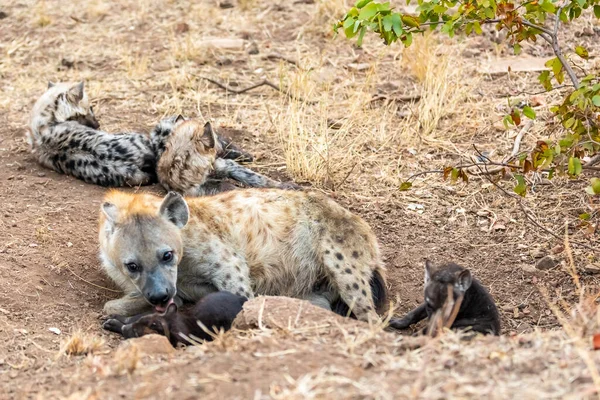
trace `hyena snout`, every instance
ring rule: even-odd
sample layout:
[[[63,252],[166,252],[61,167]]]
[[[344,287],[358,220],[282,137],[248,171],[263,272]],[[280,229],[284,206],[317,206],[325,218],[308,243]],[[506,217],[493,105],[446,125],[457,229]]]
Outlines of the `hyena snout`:
[[[158,308],[163,308],[172,300],[176,292],[175,285],[163,277],[157,276],[150,276],[143,288],[143,293],[147,301]]]

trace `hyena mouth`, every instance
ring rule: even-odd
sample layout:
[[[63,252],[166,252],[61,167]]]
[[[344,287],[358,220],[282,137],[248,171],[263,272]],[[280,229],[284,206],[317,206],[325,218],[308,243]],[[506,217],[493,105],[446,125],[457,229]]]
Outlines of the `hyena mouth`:
[[[160,313],[165,313],[167,309],[170,304],[174,303],[174,301],[172,297],[165,305],[157,305],[155,306],[155,310]]]

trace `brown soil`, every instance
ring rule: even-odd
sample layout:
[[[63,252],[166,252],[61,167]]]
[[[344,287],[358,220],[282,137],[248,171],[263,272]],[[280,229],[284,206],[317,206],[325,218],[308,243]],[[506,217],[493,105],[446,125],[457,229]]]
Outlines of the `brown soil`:
[[[427,351],[411,350],[424,342],[311,311],[310,316],[328,326],[312,330],[299,322],[287,329],[286,321],[298,314],[265,305],[265,313],[279,313],[280,322],[251,332],[235,332],[212,344],[146,360],[130,375],[109,371],[119,339],[99,328],[103,303],[119,295],[100,270],[97,254],[97,213],[105,190],[39,167],[30,155],[23,137],[30,109],[50,80],[72,81],[85,78],[102,125],[107,131],[146,130],[162,116],[178,113],[216,119],[223,132],[256,156],[256,169],[284,181],[295,175],[287,168],[277,133],[288,99],[268,87],[234,97],[197,77],[204,75],[245,87],[265,76],[294,87],[293,77],[313,69],[309,78],[329,88],[328,92],[294,90],[325,103],[333,119],[349,119],[347,100],[354,90],[372,94],[393,90],[412,94],[419,89],[415,78],[396,59],[399,48],[385,49],[376,43],[367,43],[362,51],[341,38],[332,41],[329,25],[345,9],[336,2],[298,2],[281,5],[240,0],[231,8],[219,8],[219,2],[122,1],[108,6],[98,0],[72,5],[50,0],[34,5],[16,0],[0,7],[8,16],[0,21],[0,50],[7,56],[0,60],[0,338],[0,398],[54,398],[76,393],[74,398],[164,397],[289,398],[387,398],[491,395],[489,384],[501,375],[503,382],[519,381],[491,397],[510,397],[528,392],[543,397],[577,392],[587,396],[591,378],[562,331],[544,334],[534,332],[557,330],[561,326],[548,306],[560,298],[568,309],[580,299],[561,248],[565,219],[571,235],[593,247],[597,241],[595,231],[577,221],[579,214],[596,210],[584,194],[585,180],[569,181],[559,178],[550,185],[540,185],[524,200],[537,222],[558,235],[558,239],[528,221],[516,203],[481,178],[454,187],[437,175],[416,180],[412,192],[399,192],[399,183],[413,173],[459,163],[473,143],[499,156],[509,153],[514,139],[497,128],[506,99],[501,93],[537,89],[534,75],[486,76],[457,110],[441,119],[437,137],[419,138],[398,134],[406,119],[406,104],[391,110],[388,141],[376,142],[376,126],[356,125],[354,136],[365,136],[352,151],[355,164],[330,181],[309,182],[367,220],[379,237],[386,264],[391,295],[398,300],[398,315],[408,311],[422,300],[423,259],[452,260],[467,266],[489,289],[500,307],[505,338],[478,338],[473,345],[479,356],[462,350],[471,347],[457,336],[430,343]],[[104,339],[110,355],[57,357],[61,344],[77,330]],[[596,252],[573,245],[575,264],[588,292],[597,292],[598,278],[582,268],[598,259]],[[236,51],[196,48],[192,45],[210,36],[244,38],[247,46]],[[476,37],[465,46],[477,52],[460,53],[461,69],[495,53],[488,41]],[[588,20],[565,31],[565,43],[587,42],[592,56],[600,49],[585,32],[598,26]],[[540,122],[524,140],[523,148],[557,129],[546,112],[539,110]],[[533,268],[538,256],[554,253],[564,263],[546,272]],[[390,106],[366,101],[364,116]],[[346,67],[352,63],[378,65],[375,73]],[[290,63],[266,55],[275,55],[299,61],[301,73]],[[525,52],[543,56],[536,47],[524,47]],[[423,205],[423,213],[408,208],[411,203]],[[158,186],[138,189],[162,193]],[[547,288],[550,298],[542,297],[539,288]],[[535,386],[541,373],[546,386]],[[248,54],[253,42],[260,53]],[[510,180],[499,182],[510,191]],[[549,362],[541,355],[552,352]]]

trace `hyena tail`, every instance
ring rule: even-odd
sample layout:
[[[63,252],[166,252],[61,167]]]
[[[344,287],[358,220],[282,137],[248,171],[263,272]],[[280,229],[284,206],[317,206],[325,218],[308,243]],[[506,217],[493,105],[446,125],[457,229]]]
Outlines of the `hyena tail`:
[[[388,298],[385,280],[379,269],[376,269],[373,273],[370,280],[370,284],[373,300],[377,314],[382,315],[387,311],[388,305]],[[356,319],[353,313],[349,313],[350,310],[347,304],[340,298],[332,304],[332,311],[343,316],[348,316],[351,318]]]

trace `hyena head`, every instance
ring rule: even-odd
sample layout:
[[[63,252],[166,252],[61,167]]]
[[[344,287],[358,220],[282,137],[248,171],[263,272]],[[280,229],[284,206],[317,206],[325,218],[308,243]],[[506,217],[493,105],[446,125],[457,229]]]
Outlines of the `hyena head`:
[[[212,170],[214,162],[221,147],[210,123],[203,124],[197,120],[188,120],[178,119],[172,133],[168,138],[163,152],[157,164],[157,171],[159,180],[165,187],[185,193],[189,189],[195,186],[203,184]]]
[[[468,270],[454,263],[448,263],[436,268],[428,259],[425,263],[425,286],[424,295],[427,308],[432,311],[442,309],[448,298],[449,288],[450,286],[454,301],[459,297],[464,295],[471,285],[472,281],[472,276]]]
[[[51,121],[57,123],[68,121],[76,121],[94,129],[99,129],[99,124],[89,103],[88,97],[85,91],[84,83],[80,82],[75,84],[63,83],[56,83],[48,82],[48,89],[38,101],[43,106],[41,111],[46,112]]]
[[[100,238],[101,255],[108,273],[114,279],[123,287],[137,290],[158,312],[163,312],[172,301],[176,293],[177,267],[183,255],[183,249],[180,231],[187,223],[189,216],[189,209],[184,199],[178,193],[170,192],[162,201],[154,196],[145,194],[136,194],[132,195],[116,191],[112,191],[107,195],[103,204],[100,222]]]

